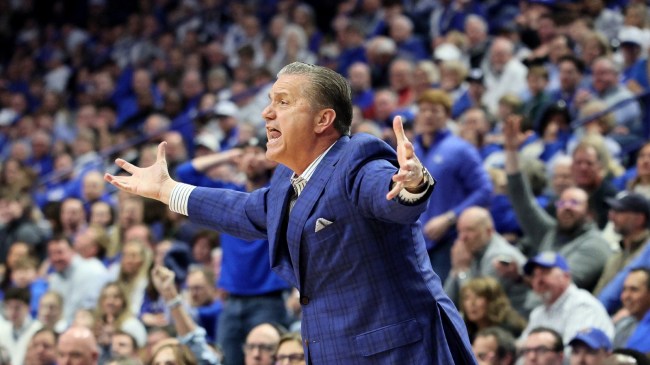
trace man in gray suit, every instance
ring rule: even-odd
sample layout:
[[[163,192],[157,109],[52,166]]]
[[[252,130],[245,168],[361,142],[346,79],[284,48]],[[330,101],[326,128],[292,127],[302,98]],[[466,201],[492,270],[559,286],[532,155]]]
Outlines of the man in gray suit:
[[[525,308],[526,297],[529,290],[528,286],[524,283],[520,274],[522,268],[526,261],[526,257],[515,247],[509,243],[495,231],[494,223],[489,211],[481,207],[474,206],[466,209],[460,216],[457,222],[458,237],[451,249],[452,269],[444,284],[445,291],[454,302],[458,303],[459,299],[460,289],[465,282],[472,278],[480,276],[489,276],[497,278],[511,301],[514,308],[524,315],[528,314],[532,308]]]

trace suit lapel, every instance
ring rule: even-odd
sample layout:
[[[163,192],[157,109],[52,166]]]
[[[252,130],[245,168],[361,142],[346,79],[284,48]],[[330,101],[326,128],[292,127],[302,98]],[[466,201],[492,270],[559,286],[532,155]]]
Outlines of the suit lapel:
[[[320,163],[297,200],[294,207],[289,216],[289,220],[287,230],[287,241],[289,249],[296,261],[299,261],[300,255],[300,247],[302,234],[305,223],[310,216],[315,205],[322,193],[335,168],[340,156],[340,152],[349,141],[349,137],[345,136],[340,138]],[[294,270],[299,281],[301,280],[297,269],[300,267],[299,262],[294,262]]]
[[[289,169],[281,165],[276,170],[272,187],[269,191],[267,216],[268,222],[268,235],[271,267],[282,277],[292,284],[297,285],[297,281],[294,275],[293,268],[286,246],[286,224],[284,224],[287,217],[289,202],[289,194],[292,190],[289,178],[294,173]]]

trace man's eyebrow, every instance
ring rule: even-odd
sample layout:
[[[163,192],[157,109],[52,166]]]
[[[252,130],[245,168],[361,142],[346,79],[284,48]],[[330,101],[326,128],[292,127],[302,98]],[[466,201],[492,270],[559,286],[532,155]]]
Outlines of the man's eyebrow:
[[[274,95],[275,97],[280,96],[285,96],[290,95],[287,92],[283,91],[278,91],[273,94],[272,95],[270,91],[268,94],[268,98],[271,99],[273,99]]]

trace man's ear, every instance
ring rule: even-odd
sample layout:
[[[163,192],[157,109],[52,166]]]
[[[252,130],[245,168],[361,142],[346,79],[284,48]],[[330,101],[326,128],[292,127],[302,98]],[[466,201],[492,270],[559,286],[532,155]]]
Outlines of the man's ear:
[[[317,113],[315,123],[315,132],[319,134],[324,132],[331,126],[333,126],[336,117],[336,113],[332,108],[324,109]]]

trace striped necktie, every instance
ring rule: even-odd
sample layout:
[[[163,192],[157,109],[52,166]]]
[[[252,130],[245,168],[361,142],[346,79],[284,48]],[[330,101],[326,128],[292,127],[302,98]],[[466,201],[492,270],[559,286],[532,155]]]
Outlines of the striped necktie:
[[[290,205],[290,211],[292,210],[298,197],[301,193],[305,186],[307,182],[307,180],[306,180],[300,176],[296,176],[298,177],[292,177],[291,180],[291,184],[293,188],[294,192],[294,193],[291,198]]]

